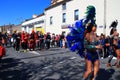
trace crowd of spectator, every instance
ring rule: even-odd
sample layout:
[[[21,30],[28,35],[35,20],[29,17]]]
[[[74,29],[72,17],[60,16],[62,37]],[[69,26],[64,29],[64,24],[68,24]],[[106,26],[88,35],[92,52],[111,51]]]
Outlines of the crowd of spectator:
[[[67,48],[71,48],[71,47],[74,42],[67,41],[66,37],[67,37],[68,34],[69,36],[69,32],[66,36],[65,32],[60,33],[62,34],[57,34],[48,32],[45,34],[44,34],[41,32],[35,32],[34,29],[30,35],[29,33],[22,31],[24,32],[18,32],[14,31],[12,34],[8,34],[7,32],[5,33],[1,33],[0,31],[0,45],[4,46],[5,47],[12,47],[18,52],[16,53],[20,53],[22,51],[26,52],[28,51],[41,50],[39,51],[46,50],[47,50],[51,48],[58,47],[66,49]],[[112,52],[112,57],[111,56],[109,60],[108,61],[107,67],[108,65],[108,67],[112,65],[110,65],[111,60],[113,57],[114,56],[118,58],[117,61],[118,61],[120,57],[120,53],[119,53],[120,51],[116,52],[116,51],[120,49],[120,39],[119,34],[118,34],[113,37],[113,35],[107,36],[106,36],[103,34],[99,35],[101,36],[96,36],[98,37],[98,41],[102,46],[102,50],[99,50],[100,57],[106,58],[107,57],[111,55]],[[113,55],[114,52],[115,55]],[[110,47],[112,46],[113,48]],[[117,45],[117,49],[116,47]]]
[[[35,32],[34,29],[30,35],[29,33],[22,31],[24,32],[18,32],[18,34],[15,30],[12,34],[8,34],[7,32],[3,34],[3,33],[0,32],[0,44],[5,46],[8,47],[13,47],[17,52],[21,52],[19,51],[24,50],[24,52],[27,52],[28,50],[32,51],[30,50],[46,50],[50,48],[56,47],[65,48],[70,48],[72,45],[73,44],[69,41],[67,41],[66,36],[69,35],[69,34],[66,35],[65,32],[60,33],[62,34],[58,34],[47,32],[46,34],[42,34],[44,33],[37,31],[39,32]],[[102,46],[103,46],[103,50],[101,51],[100,51],[103,57],[107,57],[109,55],[110,49],[108,44],[110,43],[111,45],[110,40],[110,36],[105,36],[104,34],[100,34],[102,35],[98,36],[99,41]],[[118,44],[120,47],[120,39],[118,34]]]

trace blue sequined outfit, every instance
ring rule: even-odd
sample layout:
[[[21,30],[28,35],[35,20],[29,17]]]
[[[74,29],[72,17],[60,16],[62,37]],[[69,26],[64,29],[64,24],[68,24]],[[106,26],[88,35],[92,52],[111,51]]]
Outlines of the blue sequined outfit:
[[[93,63],[100,58],[99,57],[97,50],[95,46],[99,45],[98,44],[98,42],[97,41],[91,42],[86,41],[88,40],[84,40],[84,43],[86,51],[86,57],[84,58],[86,58],[92,62]]]

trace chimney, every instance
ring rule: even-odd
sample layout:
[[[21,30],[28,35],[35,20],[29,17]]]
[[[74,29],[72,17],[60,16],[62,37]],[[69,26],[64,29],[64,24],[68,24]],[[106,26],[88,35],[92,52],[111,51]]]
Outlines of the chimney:
[[[63,0],[51,0],[51,5],[53,5],[62,1],[65,1]]]
[[[38,16],[35,14],[34,13],[32,17],[35,18]]]

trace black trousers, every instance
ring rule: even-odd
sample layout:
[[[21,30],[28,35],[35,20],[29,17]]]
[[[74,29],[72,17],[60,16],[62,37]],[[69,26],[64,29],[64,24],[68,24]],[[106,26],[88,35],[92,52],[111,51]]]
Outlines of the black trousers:
[[[39,43],[39,47],[40,49],[44,49],[44,45],[45,46],[43,41],[40,41]]]
[[[16,44],[16,48],[15,46],[17,52],[18,51],[20,50],[20,44]]]
[[[46,41],[46,48],[49,49],[50,47],[50,41]]]
[[[22,42],[22,47],[25,51],[27,49],[28,45],[28,43],[26,42]]]

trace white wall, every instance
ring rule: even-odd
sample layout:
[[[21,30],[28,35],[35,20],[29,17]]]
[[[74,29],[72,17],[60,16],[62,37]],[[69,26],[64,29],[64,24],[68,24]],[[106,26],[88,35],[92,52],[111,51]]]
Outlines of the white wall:
[[[111,22],[117,19],[118,20],[118,24],[117,29],[120,34],[120,9],[119,11],[120,5],[120,0],[106,0],[107,2],[107,9],[106,7],[107,11],[107,16],[106,14],[107,20],[107,28],[106,33],[107,34],[109,34],[109,31],[108,32],[107,30],[109,30],[109,26],[110,26]]]
[[[62,18],[61,9],[62,9],[61,6],[57,6],[59,7],[56,7],[46,11],[45,13],[46,17],[46,32],[56,33],[58,33],[56,34],[61,33],[61,28],[62,20],[61,16]],[[53,18],[53,23],[54,24],[50,25],[50,19],[51,15]]]
[[[70,21],[67,21],[71,23],[74,22],[74,10],[79,9],[79,19],[80,19],[84,18],[86,14],[85,13],[86,9],[88,5],[92,5],[95,6],[96,10],[96,22],[98,26],[103,26],[104,22],[103,24],[104,17],[104,13],[103,10],[104,12],[103,0],[74,0],[68,3],[69,7],[67,7],[68,15],[68,20]],[[103,29],[98,27],[97,32],[99,35],[102,31],[103,33]],[[72,17],[69,17],[70,16]],[[73,20],[70,20],[71,19]]]
[[[64,12],[62,9],[62,4],[58,6],[53,8],[46,11],[45,10],[46,20],[46,31],[53,33],[53,32],[59,34],[57,33],[62,33],[60,32],[64,31],[68,32],[70,30],[66,29],[61,29],[61,25],[68,24],[72,25],[72,23],[73,25],[75,21],[74,20],[74,10],[79,9],[79,19],[80,19],[84,18],[85,14],[86,8],[88,5],[92,5],[96,6],[96,14],[97,12],[96,17],[97,21],[95,22],[99,25],[97,26],[103,26],[103,20],[104,20],[103,16],[104,12],[103,11],[104,7],[102,6],[103,4],[103,0],[73,0],[71,1],[66,3],[67,8],[66,9]],[[62,13],[66,13],[66,23],[63,24],[62,21]],[[53,16],[53,25],[51,25],[49,24],[50,20],[50,17]],[[103,31],[100,27],[99,29],[99,32]]]
[[[97,33],[99,36],[102,32],[103,34],[104,32],[103,28],[104,30],[104,0],[73,0],[71,1],[66,3],[67,9],[64,11],[62,11],[62,5],[60,5],[54,8],[50,9],[46,11],[45,10],[46,16],[46,31],[51,32],[60,33],[62,32],[61,25],[63,25],[62,20],[62,13],[64,13],[65,11],[67,19],[66,24],[73,24],[75,22],[74,19],[74,10],[79,9],[79,19],[80,19],[84,18],[85,14],[86,8],[88,5],[92,5],[95,6],[96,10],[96,22],[98,27],[97,29]],[[119,11],[120,4],[119,6],[120,0],[106,0],[106,28],[107,26],[105,33],[106,35],[109,35],[110,30],[109,27],[112,21],[116,20],[117,19],[119,23],[120,21],[120,9]],[[53,16],[53,25],[49,25],[50,16]],[[120,24],[118,24],[118,32],[120,32]],[[99,26],[103,26],[103,27],[99,27]],[[66,31],[68,31],[67,28]]]

